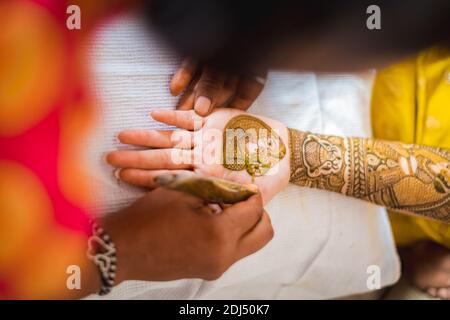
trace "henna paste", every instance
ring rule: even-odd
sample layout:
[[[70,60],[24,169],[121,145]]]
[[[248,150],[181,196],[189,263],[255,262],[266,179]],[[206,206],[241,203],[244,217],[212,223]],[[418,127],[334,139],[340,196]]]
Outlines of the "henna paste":
[[[338,192],[353,197],[371,202],[391,209],[413,213],[450,223],[450,152],[442,149],[362,138],[346,138],[323,135],[317,135],[289,128],[291,165],[290,181],[301,186],[311,187]]]
[[[223,164],[226,169],[237,171],[246,170],[253,178],[264,175],[282,159],[283,159],[286,153],[286,148],[279,135],[264,122],[258,118],[248,115],[240,115],[231,119],[224,128],[223,160]]]

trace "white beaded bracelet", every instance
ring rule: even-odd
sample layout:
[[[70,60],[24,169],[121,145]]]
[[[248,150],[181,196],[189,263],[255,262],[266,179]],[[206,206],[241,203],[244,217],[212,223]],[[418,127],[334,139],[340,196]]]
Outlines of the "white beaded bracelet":
[[[88,244],[87,257],[91,260],[98,266],[101,279],[101,287],[99,291],[99,295],[105,295],[110,292],[114,284],[116,272],[116,249],[114,244],[108,234],[98,224],[91,220],[92,230],[92,234],[88,240]]]

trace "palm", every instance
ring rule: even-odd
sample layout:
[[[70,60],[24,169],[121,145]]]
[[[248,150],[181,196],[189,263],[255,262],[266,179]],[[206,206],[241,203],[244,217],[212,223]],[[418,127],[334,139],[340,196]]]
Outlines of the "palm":
[[[202,147],[196,146],[194,148],[194,153],[198,155],[201,154],[200,161],[195,162],[194,167],[194,172],[201,174],[225,179],[241,183],[251,183],[251,177],[245,170],[239,171],[233,171],[225,168],[222,164],[223,154],[222,155],[223,145],[223,137],[222,133],[228,121],[235,116],[245,112],[235,109],[218,109],[207,118],[201,129],[196,135],[196,139],[201,139],[202,143]],[[208,139],[207,132],[212,132],[212,130],[217,130],[221,133],[219,139],[212,141]],[[212,149],[217,150],[221,154],[215,155],[216,159],[211,159],[211,154],[206,151]],[[219,162],[213,160],[219,160]]]
[[[223,158],[223,132],[225,127],[230,120],[238,115],[247,113],[240,110],[227,108],[217,109],[217,110],[207,117],[201,129],[196,134],[196,139],[201,139],[202,143],[201,148],[197,144],[194,148],[194,153],[198,155],[201,153],[203,157],[196,157],[202,161],[196,161],[194,165],[193,171],[202,175],[212,176],[229,180],[240,183],[255,183],[261,191],[266,203],[279,191],[285,187],[289,180],[288,171],[288,161],[282,162],[278,168],[273,168],[278,172],[254,178],[245,170],[235,171],[225,168],[222,164]],[[211,132],[212,130],[220,132],[220,139],[208,139],[206,132]],[[271,128],[276,127],[280,130],[285,127],[270,119],[264,119],[266,123],[270,123]],[[214,155],[216,160],[222,160],[218,163],[217,161],[208,161],[211,156],[209,150],[217,150],[220,155]]]
[[[177,127],[183,130],[170,131],[171,149],[165,148],[168,143],[163,141],[162,134],[167,135],[168,130],[164,132],[158,131],[159,136],[141,131],[128,131],[118,135],[122,142],[138,145],[152,147],[152,150],[140,151],[116,151],[113,165],[126,169],[121,174],[122,179],[133,184],[149,186],[150,177],[168,170],[191,170],[201,175],[217,177],[240,183],[255,183],[261,191],[265,204],[289,183],[289,156],[284,157],[277,166],[271,168],[267,174],[253,178],[246,170],[234,171],[223,167],[223,135],[224,129],[229,121],[236,116],[247,113],[240,110],[227,108],[225,109],[217,109],[210,115],[204,118],[196,115],[193,111],[182,111],[162,110],[152,113],[152,117],[156,120]],[[278,130],[282,141],[287,142],[287,130],[282,124],[270,119],[259,117],[273,129]],[[180,141],[174,144],[173,139],[175,132],[189,136],[192,141],[180,143]],[[189,161],[182,163],[174,161],[173,152],[183,154]],[[164,151],[165,159],[160,159]],[[191,148],[187,148],[188,143]],[[144,137],[148,140],[143,141]]]

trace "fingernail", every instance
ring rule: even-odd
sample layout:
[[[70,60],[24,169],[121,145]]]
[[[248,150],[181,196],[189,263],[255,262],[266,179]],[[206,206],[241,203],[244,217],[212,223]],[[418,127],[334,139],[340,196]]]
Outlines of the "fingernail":
[[[116,179],[120,181],[120,176],[121,168],[117,168],[119,169],[115,169],[113,173],[116,178]]]
[[[428,294],[432,296],[436,296],[437,290],[436,288],[429,288],[427,291]]]
[[[246,187],[252,191],[256,193],[258,193],[259,189],[257,185],[250,183],[249,184],[245,184]]]
[[[196,102],[195,103],[195,107],[194,107],[197,113],[201,115],[205,115],[207,114],[209,110],[211,105],[211,101],[209,98],[201,96],[202,97],[197,98]]]
[[[438,296],[442,299],[447,299],[449,297],[448,294],[448,289],[446,288],[440,288],[437,293]]]

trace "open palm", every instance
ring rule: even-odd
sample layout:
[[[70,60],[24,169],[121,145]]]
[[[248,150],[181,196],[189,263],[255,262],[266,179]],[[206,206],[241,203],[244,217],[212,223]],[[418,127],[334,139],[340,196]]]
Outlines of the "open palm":
[[[215,111],[207,117],[200,117],[193,111],[158,110],[151,113],[154,120],[177,127],[177,130],[129,130],[121,132],[117,137],[123,143],[148,148],[143,150],[127,150],[115,151],[108,154],[107,159],[108,163],[119,169],[116,175],[123,181],[136,185],[151,188],[156,187],[154,177],[170,172],[193,171],[198,174],[226,179],[241,183],[255,183],[261,191],[265,204],[289,183],[289,156],[285,156],[279,163],[262,176],[252,177],[246,170],[236,171],[227,169],[223,165],[223,131],[229,120],[239,115],[247,113],[240,110],[227,108],[222,108]],[[257,117],[276,130],[287,147],[287,128],[279,122],[267,118]]]

